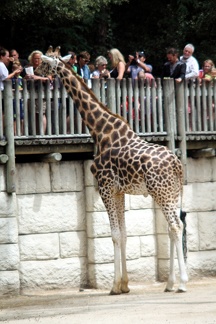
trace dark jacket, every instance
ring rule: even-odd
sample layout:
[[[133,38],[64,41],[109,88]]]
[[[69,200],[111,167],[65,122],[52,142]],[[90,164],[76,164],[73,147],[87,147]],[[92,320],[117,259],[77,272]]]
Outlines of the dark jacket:
[[[170,62],[166,62],[164,65],[163,72],[163,76],[161,77],[168,77],[176,79],[179,78],[183,79],[185,78],[186,68],[186,63],[179,61],[177,61],[177,63],[173,71],[171,72],[170,68],[171,64]]]

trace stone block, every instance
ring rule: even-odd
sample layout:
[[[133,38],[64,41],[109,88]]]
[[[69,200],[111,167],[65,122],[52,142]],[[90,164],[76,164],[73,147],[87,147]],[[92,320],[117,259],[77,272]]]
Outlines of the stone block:
[[[138,236],[135,236],[131,237],[127,237],[126,252],[126,256],[127,260],[130,260],[139,259],[141,255],[140,238]]]
[[[20,291],[20,285],[19,276],[19,272],[16,270],[12,271],[0,271],[0,287],[1,287],[0,291],[0,295],[18,295]]]
[[[170,240],[168,235],[164,234],[158,234],[157,237],[157,257],[160,259],[166,259],[170,257]]]
[[[98,191],[96,190],[92,187],[86,187],[86,211],[89,212],[99,212],[106,211],[106,209],[100,196]]]
[[[144,236],[141,236],[140,239],[140,245],[141,255],[142,257],[146,257],[155,256],[157,251],[156,244],[156,240],[155,235],[148,235]]]
[[[57,233],[54,233],[50,234],[44,234],[24,235],[20,235],[19,238],[20,254],[20,258],[22,261],[31,260],[44,260],[55,259],[59,258],[59,238]]]
[[[0,243],[17,243],[18,241],[18,234],[17,219],[14,217],[10,217],[6,218],[0,218]]]
[[[97,239],[88,239],[88,244],[87,242],[88,250],[88,262],[91,263],[106,263],[113,262],[114,258],[114,252],[113,243],[111,238],[99,238]]]
[[[0,212],[0,218],[3,217],[12,217],[16,216],[16,195],[15,193],[11,194],[9,194],[5,192],[0,192],[0,207],[1,205]]]
[[[89,264],[88,267],[88,271],[89,285],[91,288],[100,289],[107,289],[110,291],[112,287],[114,276],[114,264],[112,263],[104,263],[102,264]]]
[[[84,183],[86,187],[92,186],[93,188],[95,184],[95,179],[90,169],[91,166],[93,162],[93,160],[87,160],[85,161],[84,162]]]
[[[141,236],[145,235],[154,234],[155,230],[154,219],[154,210],[150,209],[143,209],[141,210],[131,210],[125,213],[126,225],[127,231],[127,235],[130,236],[138,235]]]
[[[6,169],[5,165],[0,165],[0,192],[5,191],[6,191],[6,177],[5,175]]]
[[[191,183],[184,187],[184,209],[189,212],[202,211],[209,211],[216,210],[216,201],[215,197],[216,187],[216,182],[208,182],[204,183]]]
[[[79,191],[83,191],[84,186],[83,179],[83,161],[64,161],[60,163],[52,163],[50,164],[51,172],[51,187],[53,192],[58,192]]]
[[[50,181],[49,164],[47,163],[22,163],[24,164],[19,163],[21,164],[16,164],[16,182],[17,194],[43,193],[46,193],[51,191]]]
[[[18,244],[0,244],[0,271],[9,270],[17,270],[19,266],[19,248]]]
[[[52,289],[56,289],[71,288],[78,287],[86,285],[87,281],[86,258],[71,258],[69,259],[62,259],[46,261],[22,261],[20,264],[20,274],[21,286],[23,290]]]
[[[83,194],[81,192],[69,193],[58,193],[38,195],[32,195],[18,196],[17,202],[18,208],[19,234],[27,234],[55,232],[59,232],[79,230],[84,230],[86,225],[85,224],[85,214],[83,198]]]
[[[107,212],[87,212],[86,220],[87,224],[87,235],[89,238],[106,237],[110,237],[111,235],[110,223],[109,220]]]
[[[216,255],[215,250],[211,250],[213,251],[207,251],[189,252],[188,254],[187,263],[188,273],[191,278],[203,277],[212,276],[216,276]]]
[[[154,208],[154,202],[153,198],[149,195],[146,197],[145,197],[142,195],[131,195],[130,198],[130,209],[150,209]]]
[[[59,234],[60,238],[60,254],[61,258],[83,257],[87,257],[87,245],[86,232],[84,231],[81,231],[77,232],[67,232],[61,233]]]
[[[187,245],[188,251],[198,251],[199,249],[199,233],[198,220],[198,216],[199,212],[193,212],[191,213],[187,213],[186,220],[186,225],[187,241]]]
[[[187,160],[187,182],[190,183],[199,182],[197,183],[205,182],[209,182],[213,180],[212,173],[213,170],[212,165],[212,160],[216,160],[216,159],[202,158],[197,159],[189,158]],[[199,172],[196,171],[199,170]]]
[[[130,281],[137,282],[144,282],[147,280],[151,281],[156,279],[157,275],[156,274],[156,258],[154,257],[144,257],[134,260],[128,260],[127,263],[127,267],[129,282],[130,284]]]
[[[156,209],[155,212],[155,219],[156,233],[161,234],[167,234],[168,232],[168,222],[167,222],[165,217],[161,210],[162,209]]]
[[[216,213],[215,211],[210,211],[212,212],[199,212],[198,215],[198,220],[199,226],[197,226],[198,231],[199,229],[200,246],[200,250],[211,250],[216,250]],[[215,255],[216,253],[216,251],[215,251]],[[216,257],[215,260],[216,262]]]

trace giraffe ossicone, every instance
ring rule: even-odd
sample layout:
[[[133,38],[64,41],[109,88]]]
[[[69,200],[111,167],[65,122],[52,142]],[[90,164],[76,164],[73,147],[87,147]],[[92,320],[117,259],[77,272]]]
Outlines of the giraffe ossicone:
[[[67,66],[62,60],[57,58],[54,53],[49,53],[50,57],[42,57],[43,63],[38,67],[39,72],[45,75],[51,70],[53,75],[58,75],[67,91],[74,101],[77,107],[85,124],[88,128],[97,148],[91,170],[97,180],[99,192],[107,211],[109,218],[114,249],[114,279],[112,288],[110,294],[119,294],[129,292],[126,259],[126,242],[127,238],[125,222],[125,194],[151,195],[155,201],[160,206],[169,226],[170,248],[170,271],[165,291],[172,291],[175,283],[174,260],[174,248],[176,248],[180,275],[180,282],[178,291],[185,292],[188,278],[184,261],[182,245],[182,230],[183,226],[177,211],[178,201],[180,196],[182,202],[183,182],[183,167],[177,156],[170,151],[165,146],[149,143],[144,141],[133,131],[125,120],[118,115],[114,114],[96,98],[94,94],[76,74],[71,70]]]

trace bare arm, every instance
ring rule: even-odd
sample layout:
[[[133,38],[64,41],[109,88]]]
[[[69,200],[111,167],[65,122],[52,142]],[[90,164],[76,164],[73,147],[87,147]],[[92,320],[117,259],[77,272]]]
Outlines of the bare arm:
[[[119,62],[117,69],[118,71],[118,75],[117,79],[122,79],[124,75],[125,69],[125,64],[123,62]]]

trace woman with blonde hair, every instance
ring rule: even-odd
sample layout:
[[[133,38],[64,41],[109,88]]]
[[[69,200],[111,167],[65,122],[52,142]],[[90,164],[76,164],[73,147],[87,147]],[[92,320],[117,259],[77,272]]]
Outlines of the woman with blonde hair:
[[[108,52],[108,55],[110,59],[112,67],[112,69],[110,72],[110,77],[113,78],[118,79],[122,79],[124,75],[126,62],[125,63],[124,57],[121,52],[118,49],[114,48]]]
[[[199,71],[199,76],[200,84],[202,80],[209,81],[213,80],[216,76],[216,71],[215,66],[213,61],[209,59],[208,59],[204,61],[202,66],[202,70]]]
[[[41,57],[43,53],[39,50],[35,50],[28,56],[29,64],[25,69],[26,73],[25,79],[29,80],[31,79],[36,80],[40,80],[45,83],[45,82],[49,81],[51,89],[52,89],[52,76],[44,77],[46,76],[35,74],[35,71],[37,68],[42,62],[42,61]],[[47,123],[46,116],[46,99],[43,99],[43,131],[45,135]],[[35,104],[36,120],[36,124],[37,132],[39,132],[39,103],[38,99],[35,99]]]

